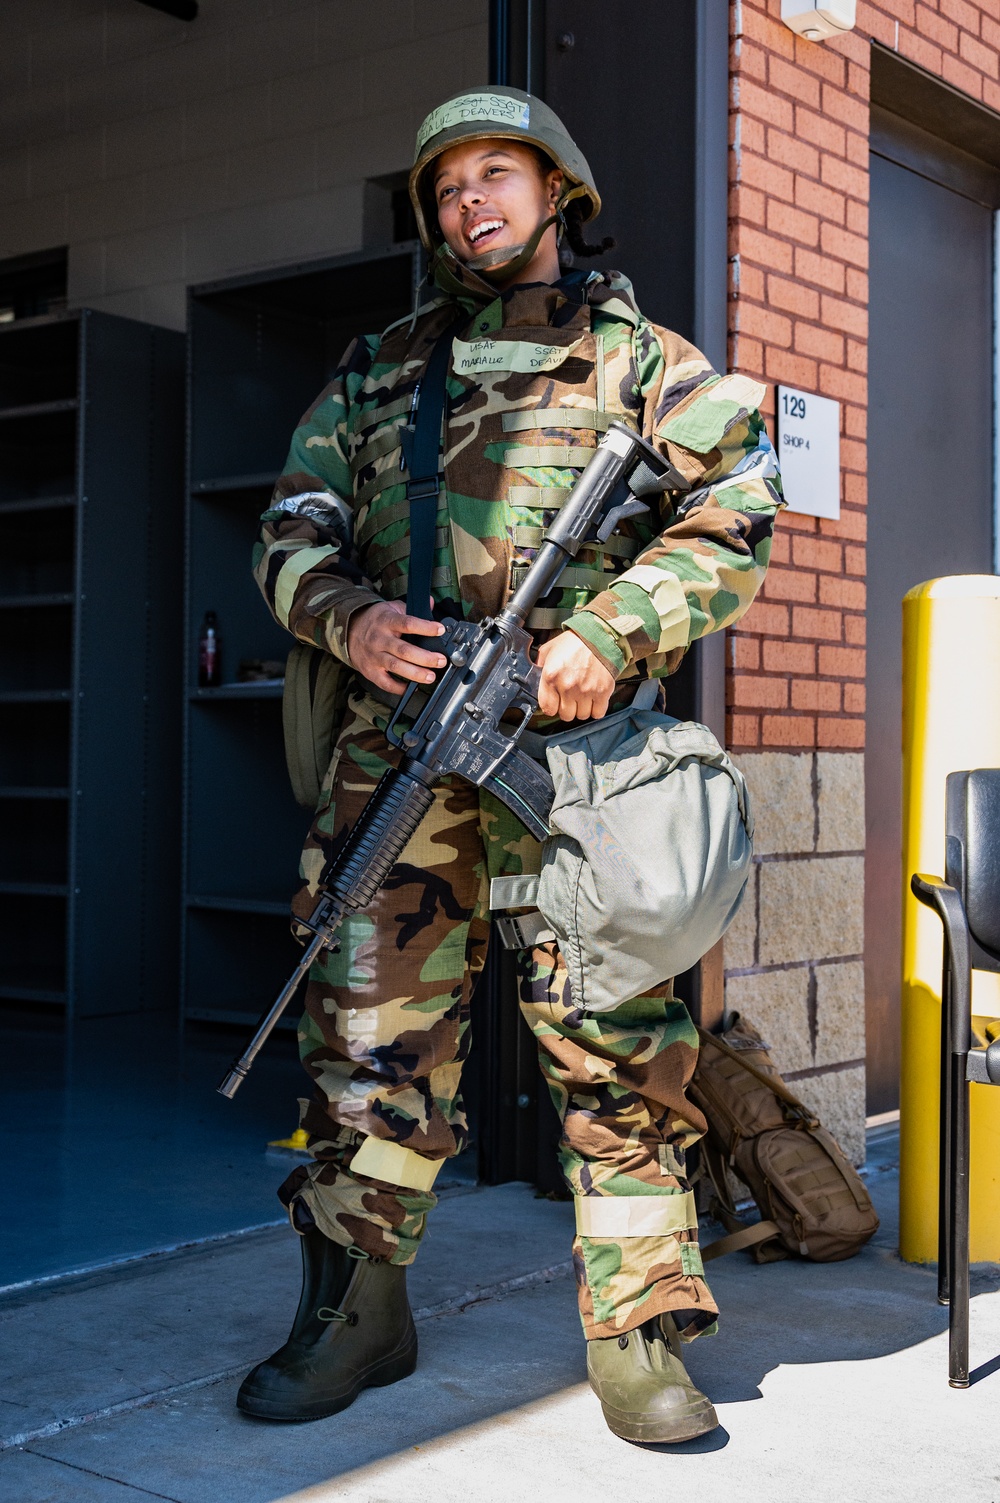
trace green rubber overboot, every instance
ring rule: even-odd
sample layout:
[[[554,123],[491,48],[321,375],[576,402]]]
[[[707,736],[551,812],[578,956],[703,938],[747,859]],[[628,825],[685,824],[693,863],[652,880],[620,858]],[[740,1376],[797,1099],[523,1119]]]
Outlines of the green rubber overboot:
[[[691,1439],[717,1427],[718,1419],[712,1403],[693,1384],[681,1360],[679,1339],[670,1315],[652,1318],[623,1336],[587,1341],[589,1382],[600,1401],[610,1430],[624,1440],[648,1443],[674,1443]]]
[[[246,1377],[237,1396],[237,1408],[251,1416],[282,1421],[301,1421],[324,1418],[350,1406],[364,1387],[389,1385],[411,1374],[416,1367],[417,1337],[406,1293],[406,1269],[332,1242],[314,1227],[302,1235],[303,1283],[299,1305],[287,1343]]]

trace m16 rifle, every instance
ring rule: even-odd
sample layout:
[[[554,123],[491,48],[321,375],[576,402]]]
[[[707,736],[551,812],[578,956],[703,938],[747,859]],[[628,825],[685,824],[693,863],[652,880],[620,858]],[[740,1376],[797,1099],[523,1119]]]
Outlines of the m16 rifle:
[[[531,656],[532,636],[524,625],[533,607],[556,586],[562,571],[583,547],[604,544],[623,520],[648,510],[644,497],[690,488],[682,475],[644,439],[621,423],[613,422],[551,525],[521,583],[498,617],[476,622],[448,620],[438,645],[448,661],[408,730],[399,728],[418,685],[405,690],[385,732],[391,744],[405,753],[399,767],[385,772],[336,856],[322,875],[315,907],[304,925],[312,934],[298,966],[217,1089],[231,1100],[303,978],[324,949],[337,949],[337,933],[347,913],[364,909],[376,895],[434,801],[433,785],[452,773],[494,793],[538,840],[546,838],[553,791],[547,771],[517,744],[536,708],[540,671]],[[508,725],[503,718],[509,714],[522,717]]]

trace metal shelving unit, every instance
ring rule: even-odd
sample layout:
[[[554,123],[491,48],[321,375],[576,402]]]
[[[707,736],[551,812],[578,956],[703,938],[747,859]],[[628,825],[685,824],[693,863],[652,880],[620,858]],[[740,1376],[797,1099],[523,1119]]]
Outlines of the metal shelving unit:
[[[279,682],[236,683],[241,658],[282,660],[291,640],[270,618],[249,570],[258,515],[265,509],[299,417],[324,388],[352,336],[378,329],[409,312],[421,266],[419,245],[407,244],[192,288],[189,301],[187,535],[182,1009],[186,1019],[251,1024],[285,979],[299,952],[288,930],[288,907],[309,815],[293,802],[285,772]],[[218,614],[224,683],[213,690],[197,688],[197,637],[206,609]]]
[[[167,1005],[174,985],[178,736],[172,729],[181,548],[182,400],[183,336],[92,311],[29,318],[0,328],[0,828],[0,1001],[22,1007],[40,1006],[80,1017]]]

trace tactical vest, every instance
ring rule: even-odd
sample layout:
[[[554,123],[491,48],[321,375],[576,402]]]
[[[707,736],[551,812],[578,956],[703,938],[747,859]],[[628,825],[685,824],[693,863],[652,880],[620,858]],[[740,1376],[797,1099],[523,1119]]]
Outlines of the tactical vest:
[[[499,612],[539,546],[544,528],[562,504],[611,420],[617,418],[641,429],[642,402],[633,349],[633,325],[586,303],[570,303],[557,285],[516,288],[474,314],[455,340],[448,383],[432,588],[436,601],[454,601],[468,619]],[[355,491],[355,544],[362,571],[386,600],[402,599],[406,595],[410,531],[399,432],[412,418],[420,380],[436,338],[454,321],[455,305],[451,302],[387,332],[354,399],[348,421],[349,456]],[[586,550],[527,622],[535,632],[550,631],[606,587],[654,537],[658,519],[638,518],[601,548]]]

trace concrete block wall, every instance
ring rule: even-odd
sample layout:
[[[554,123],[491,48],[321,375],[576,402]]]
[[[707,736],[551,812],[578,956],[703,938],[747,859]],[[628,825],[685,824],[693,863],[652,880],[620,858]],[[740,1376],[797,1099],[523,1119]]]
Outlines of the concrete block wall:
[[[362,247],[364,182],[409,167],[417,127],[426,112],[450,93],[486,81],[488,0],[206,0],[195,23],[183,23],[131,0],[4,0],[0,21],[0,258],[68,244],[70,302],[183,328],[187,284]]]
[[[749,779],[756,825],[755,856],[746,900],[725,942],[726,1006],[751,1019],[771,1046],[775,1063],[807,1105],[813,1107],[857,1163],[864,1158],[864,1071],[865,1033],[863,963],[864,806],[861,757],[830,752],[765,751],[738,758]]]
[[[760,597],[729,640],[729,735],[755,795],[761,835],[751,900],[725,945],[727,1001],[764,1027],[780,1065],[858,1161],[863,1153],[864,1069],[863,907],[865,676],[868,151],[871,44],[875,39],[993,109],[1000,110],[1000,0],[859,0],[855,31],[817,45],[798,38],[780,22],[780,0],[735,0],[731,8],[730,189],[730,365],[768,382],[767,412],[774,418],[774,384],[784,382],[841,402],[841,516],[837,522],[783,513],[777,528],[772,566]]]

